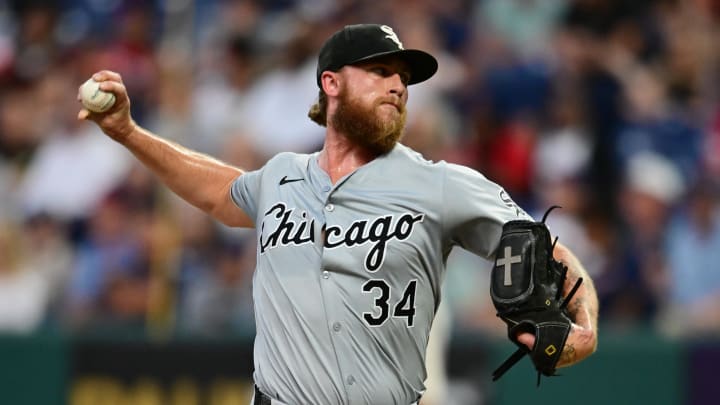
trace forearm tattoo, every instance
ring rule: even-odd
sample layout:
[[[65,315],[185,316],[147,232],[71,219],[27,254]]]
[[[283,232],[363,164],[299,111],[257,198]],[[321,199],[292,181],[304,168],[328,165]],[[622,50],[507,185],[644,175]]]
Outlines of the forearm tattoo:
[[[587,273],[578,262],[576,265],[570,265],[565,286],[567,289],[571,288],[581,276],[583,278],[583,282],[578,292],[569,303],[567,308],[574,322],[582,324],[586,327],[594,327],[598,314],[596,295],[595,288],[591,279]]]
[[[567,307],[570,314],[574,316],[577,314],[579,309],[585,305],[585,300],[582,296],[578,296],[570,302]]]
[[[560,357],[559,363],[570,364],[574,363],[576,360],[576,352],[575,348],[573,344],[567,343],[564,348],[561,354],[561,359]]]

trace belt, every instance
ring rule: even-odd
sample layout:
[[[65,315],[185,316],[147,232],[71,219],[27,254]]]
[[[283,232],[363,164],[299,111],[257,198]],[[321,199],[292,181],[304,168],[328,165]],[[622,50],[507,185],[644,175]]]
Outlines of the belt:
[[[253,398],[252,405],[285,405],[284,403],[274,399],[266,395],[260,391],[256,384],[254,387],[254,394]]]
[[[256,384],[254,387],[254,394],[252,402],[252,405],[286,405],[285,403],[270,397],[261,392]],[[417,405],[418,403],[417,401],[409,405]]]

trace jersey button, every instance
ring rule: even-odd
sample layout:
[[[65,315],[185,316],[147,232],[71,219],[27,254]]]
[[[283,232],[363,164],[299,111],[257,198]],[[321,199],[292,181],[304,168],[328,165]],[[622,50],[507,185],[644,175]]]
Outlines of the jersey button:
[[[341,329],[342,328],[340,323],[339,322],[335,322],[332,327],[335,332],[339,332]]]
[[[330,275],[328,271],[323,271],[322,273],[322,277],[323,279],[327,279],[331,276]]]
[[[331,187],[329,186],[323,186],[322,189],[323,192],[329,192],[331,189]]]
[[[346,380],[346,383],[349,385],[353,385],[356,381],[354,377],[355,376],[349,375]]]
[[[334,210],[334,205],[332,204],[327,204],[325,207],[326,211],[331,212]]]

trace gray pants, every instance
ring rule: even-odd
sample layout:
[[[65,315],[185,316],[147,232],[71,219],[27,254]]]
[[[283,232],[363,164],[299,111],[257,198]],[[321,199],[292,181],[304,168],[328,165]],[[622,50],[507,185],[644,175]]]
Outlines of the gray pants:
[[[264,394],[262,394],[256,386],[255,389],[252,400],[251,399],[250,405],[289,405],[276,399],[273,399]],[[418,405],[417,401],[409,405]],[[258,398],[256,403],[256,395]]]

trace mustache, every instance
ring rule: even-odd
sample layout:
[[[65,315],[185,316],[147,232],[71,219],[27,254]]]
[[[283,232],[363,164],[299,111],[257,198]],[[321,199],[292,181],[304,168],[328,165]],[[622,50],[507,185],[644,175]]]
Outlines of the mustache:
[[[405,106],[398,97],[387,96],[379,98],[376,102],[376,106],[379,106],[383,104],[390,104],[396,107],[400,113],[404,113],[405,111]]]

